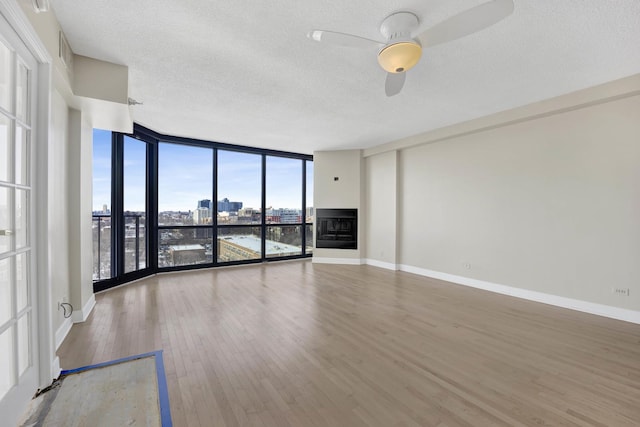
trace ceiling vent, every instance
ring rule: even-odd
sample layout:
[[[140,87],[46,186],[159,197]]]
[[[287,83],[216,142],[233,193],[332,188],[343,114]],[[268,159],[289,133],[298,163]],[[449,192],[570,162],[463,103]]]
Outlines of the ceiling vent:
[[[72,70],[73,62],[73,53],[67,40],[62,31],[59,31],[59,56],[62,61],[68,70]]]
[[[32,6],[34,10],[36,13],[47,12],[49,9],[49,0],[32,0]]]

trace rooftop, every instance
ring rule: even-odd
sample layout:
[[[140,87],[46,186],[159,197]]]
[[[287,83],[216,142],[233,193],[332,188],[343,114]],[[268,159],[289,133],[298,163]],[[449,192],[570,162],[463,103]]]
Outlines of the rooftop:
[[[259,237],[254,235],[231,235],[222,237],[220,239],[249,249],[256,252],[260,252],[261,248],[261,241]],[[299,253],[302,249],[296,246],[277,242],[270,240],[266,240],[266,256],[284,253]]]

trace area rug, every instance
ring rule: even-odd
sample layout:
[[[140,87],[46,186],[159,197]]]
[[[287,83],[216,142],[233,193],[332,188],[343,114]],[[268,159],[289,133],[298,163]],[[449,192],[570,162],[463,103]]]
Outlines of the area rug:
[[[39,393],[37,408],[23,425],[24,427],[37,426],[63,426],[68,427],[101,426],[147,426],[172,427],[166,381],[161,351],[148,353],[75,369],[62,371],[59,377],[51,386]]]

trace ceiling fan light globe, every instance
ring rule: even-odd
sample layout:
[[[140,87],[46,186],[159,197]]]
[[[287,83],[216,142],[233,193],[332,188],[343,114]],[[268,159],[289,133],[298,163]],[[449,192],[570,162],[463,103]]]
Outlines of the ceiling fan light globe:
[[[415,66],[421,58],[422,50],[421,46],[417,43],[412,41],[403,41],[385,46],[378,54],[378,61],[381,67],[386,71],[392,73],[396,73],[405,72]]]

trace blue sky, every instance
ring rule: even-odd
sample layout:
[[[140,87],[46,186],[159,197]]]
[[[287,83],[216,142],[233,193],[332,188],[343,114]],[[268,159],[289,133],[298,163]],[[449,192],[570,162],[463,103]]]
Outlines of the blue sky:
[[[167,143],[159,143],[159,211],[178,210],[186,211],[195,209],[199,200],[212,198],[212,149]],[[261,155],[219,150],[218,155],[218,199],[227,198],[231,201],[242,201],[245,207],[260,207]],[[266,181],[267,197],[267,207],[301,209],[301,181],[302,161],[299,160],[268,156]],[[145,162],[145,143],[125,136],[124,183],[125,187],[124,204],[125,210],[144,211]],[[110,206],[111,156],[111,133],[107,131],[94,130],[93,165],[94,170],[93,183],[94,187],[93,210],[102,210],[103,203]],[[312,206],[313,194],[313,163],[309,162],[307,168],[308,206]]]
[[[104,203],[110,208],[111,202],[111,132],[95,129],[93,136],[94,139],[93,144],[93,211],[102,210]]]

